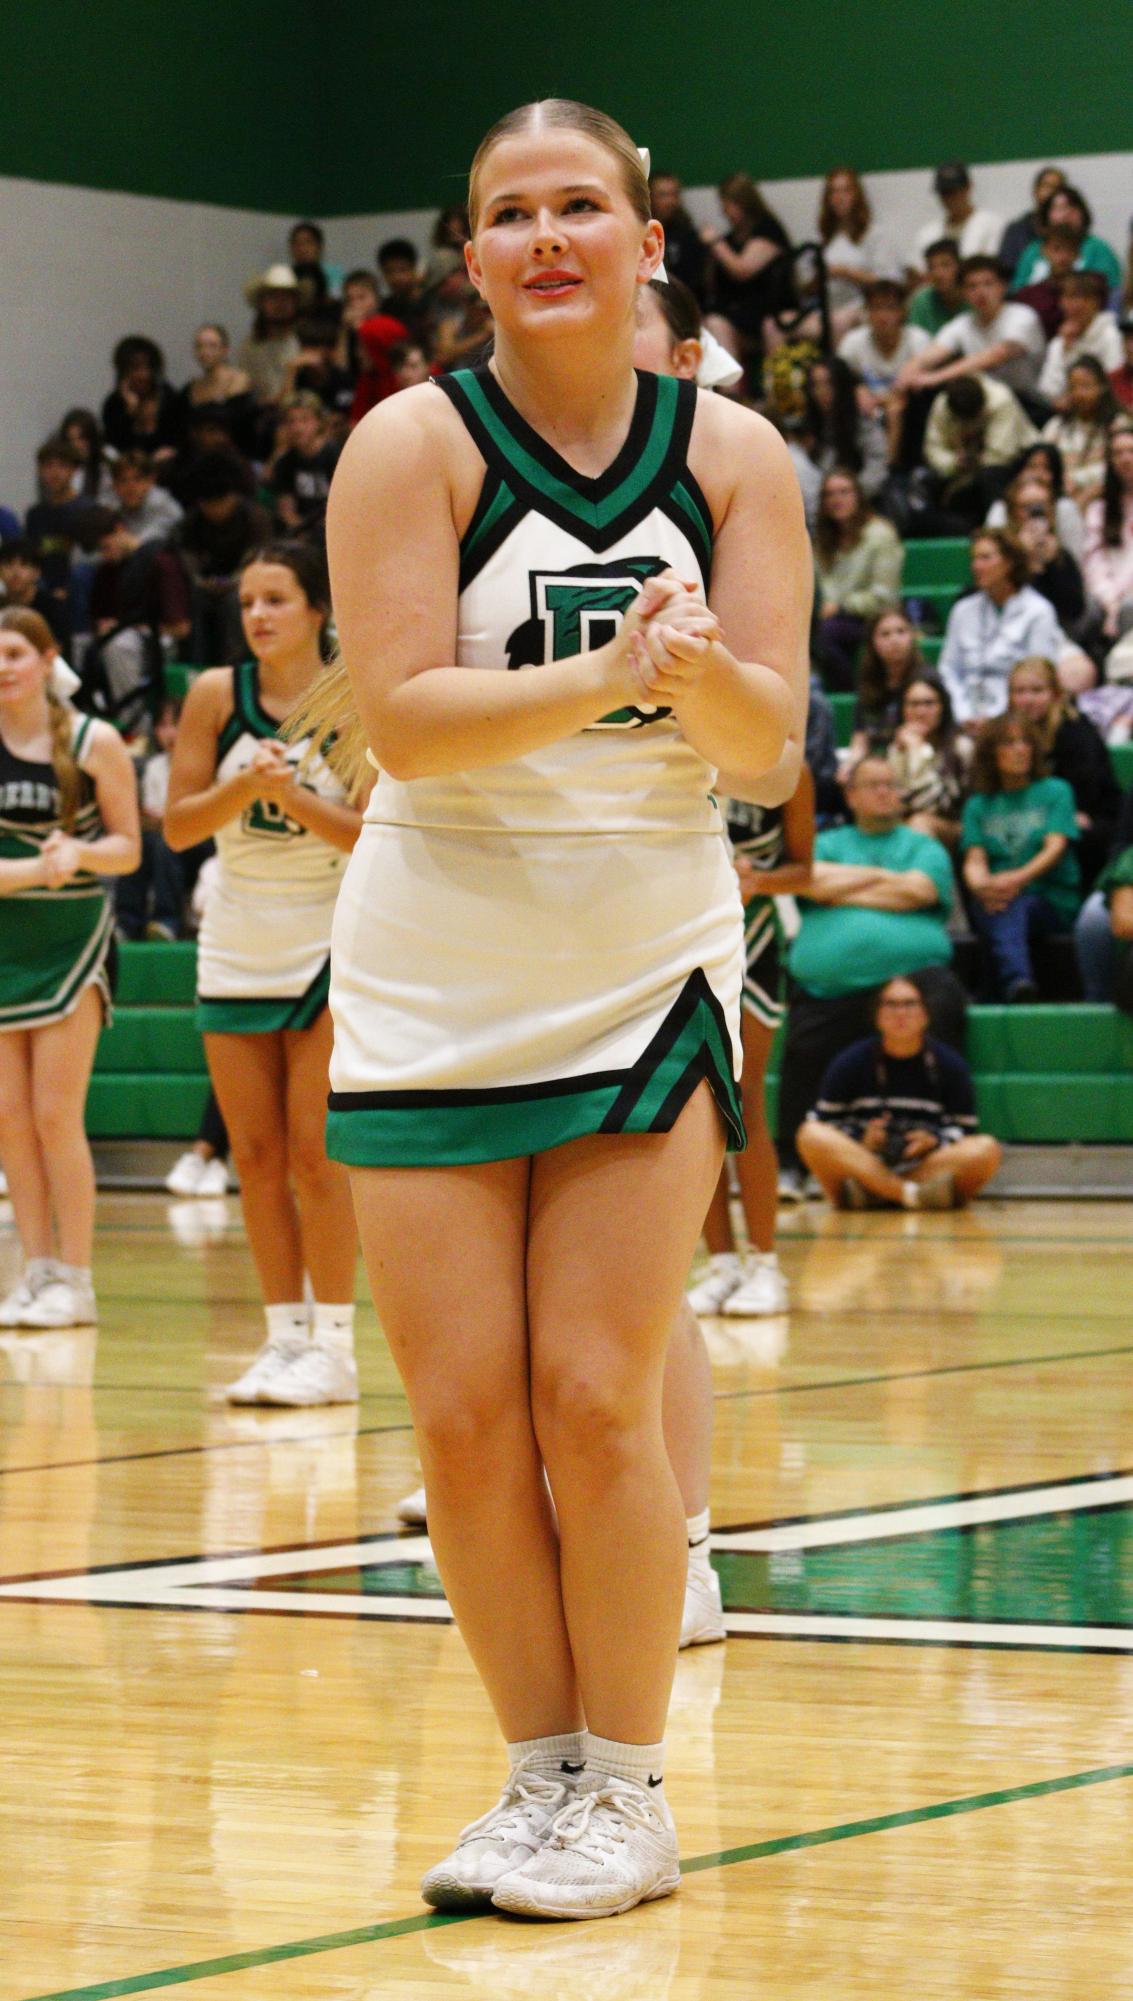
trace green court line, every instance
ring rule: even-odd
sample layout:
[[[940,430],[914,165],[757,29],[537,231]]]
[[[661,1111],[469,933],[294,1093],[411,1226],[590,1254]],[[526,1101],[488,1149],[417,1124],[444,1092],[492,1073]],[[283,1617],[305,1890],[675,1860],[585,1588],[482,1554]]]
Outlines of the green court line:
[[[1133,1763],[1106,1767],[791,1835],[689,1858],[681,1863],[682,1874],[693,1874],[974,1812],[1121,1779],[1133,1778]],[[422,1913],[415,1916],[171,1968],[32,1997],[27,2001],[115,2001],[121,1997],[364,1944],[376,1943],[449,1924],[467,1923],[483,1913]]]

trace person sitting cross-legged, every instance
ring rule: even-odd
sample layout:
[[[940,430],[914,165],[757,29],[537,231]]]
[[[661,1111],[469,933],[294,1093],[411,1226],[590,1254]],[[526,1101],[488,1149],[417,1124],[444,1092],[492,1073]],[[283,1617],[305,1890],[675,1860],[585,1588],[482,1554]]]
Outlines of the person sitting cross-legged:
[[[833,1060],[824,1077],[818,1102],[797,1135],[798,1152],[836,1207],[948,1208],[968,1203],[998,1170],[1003,1152],[994,1137],[977,1133],[971,1074],[963,1057],[930,1035],[927,1004],[916,979],[898,976],[886,982],[876,998],[873,1036],[857,1042]]]

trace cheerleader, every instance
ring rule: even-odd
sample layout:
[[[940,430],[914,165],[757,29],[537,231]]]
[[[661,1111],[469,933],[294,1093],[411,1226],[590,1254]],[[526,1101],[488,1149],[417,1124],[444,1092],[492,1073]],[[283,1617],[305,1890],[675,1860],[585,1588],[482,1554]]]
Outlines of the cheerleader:
[[[107,966],[113,935],[113,910],[104,883],[139,866],[140,841],[136,778],[127,751],[110,725],[76,713],[55,690],[56,644],[46,620],[30,609],[0,612],[0,1146],[24,1262],[23,1277],[0,1305],[0,1326],[50,1329],[94,1323],[98,1317],[91,1273],[95,1198],[94,1170],[84,1126],[85,1100],[99,1034],[111,1002]]]
[[[361,824],[361,815],[314,745],[282,743],[278,726],[320,673],[329,599],[321,555],[309,544],[281,542],[254,554],[240,574],[240,609],[251,658],[235,668],[212,668],[198,677],[186,698],[170,774],[164,834],[176,850],[215,838],[219,867],[199,935],[197,1015],[211,1077],[239,1176],[244,1220],[265,1303],[266,1332],[262,1347],[226,1394],[235,1403],[306,1405],[356,1401],[358,1393],[353,1337],[356,1236],[346,1173],[326,1156],[323,1132],[331,1035],[327,1002],[331,921],[343,871]],[[304,1274],[314,1293],[310,1309],[305,1299]]]

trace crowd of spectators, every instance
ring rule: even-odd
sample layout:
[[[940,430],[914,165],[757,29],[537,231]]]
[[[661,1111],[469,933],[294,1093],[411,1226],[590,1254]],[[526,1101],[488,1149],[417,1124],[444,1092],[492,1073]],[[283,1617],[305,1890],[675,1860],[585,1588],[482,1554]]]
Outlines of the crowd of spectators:
[[[790,954],[792,991],[780,1108],[780,1155],[796,1171],[795,1135],[832,1054],[873,1030],[872,1000],[881,982],[914,974],[942,1046],[962,1041],[966,994],[1017,1000],[1041,991],[1056,960],[1091,999],[1119,991],[1133,899],[1133,832],[1105,746],[1133,734],[1133,285],[1060,168],[1043,167],[1021,214],[1008,221],[980,206],[967,168],[949,161],[935,171],[925,223],[901,246],[875,217],[863,178],[846,164],[826,175],[809,241],[796,245],[753,179],[737,171],[718,184],[719,223],[697,227],[673,172],[652,174],[654,210],[666,229],[667,268],[743,372],[733,389],[781,429],[798,473],[814,547],[813,698],[808,743],[820,817],[817,861]],[[153,800],[177,715],[164,700],[165,665],[233,663],[243,652],[235,579],[246,556],[274,532],[321,541],[328,492],[345,435],[382,398],[488,354],[491,321],[464,267],[467,215],[456,205],[439,214],[427,253],[401,237],[377,245],[373,265],[344,271],[326,261],[322,229],[305,219],[291,230],[288,261],[270,264],[246,287],[251,323],[235,345],[217,321],[195,330],[195,373],[177,388],[154,339],[134,332],[117,341],[102,407],[67,409],[37,453],[38,498],[24,516],[0,506],[0,599],[41,609],[81,682],[75,699],[150,737]],[[941,535],[970,539],[970,578],[945,614],[903,592],[908,544]],[[187,885],[154,851],[121,907],[125,933],[177,934]],[[853,739],[836,766],[828,692],[854,697]]]

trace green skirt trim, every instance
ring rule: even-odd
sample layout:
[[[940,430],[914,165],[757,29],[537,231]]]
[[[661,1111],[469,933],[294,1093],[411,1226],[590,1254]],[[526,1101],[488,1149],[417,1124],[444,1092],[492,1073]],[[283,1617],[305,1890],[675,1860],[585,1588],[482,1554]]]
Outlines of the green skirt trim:
[[[0,899],[0,1030],[43,1027],[65,1018],[73,1011],[84,989],[93,982],[101,985],[105,1004],[109,1007],[109,984],[104,970],[113,935],[113,910],[109,898],[100,890],[80,895],[46,893]]]
[[[723,1012],[702,971],[692,973],[667,1018],[633,1067],[538,1084],[480,1090],[331,1092],[327,1124],[327,1155],[349,1166],[437,1166],[467,1164],[534,1155],[590,1133],[661,1133],[669,1131],[700,1081],[708,1081],[726,1126],[729,1150],[739,1151],[747,1144],[738,1087],[732,1073],[732,1045]]]
[[[210,997],[198,994],[195,1013],[196,1025],[202,1033],[254,1034],[308,1029],[312,1026],[328,1003],[330,978],[329,958],[302,995],[275,999],[262,998]]]

